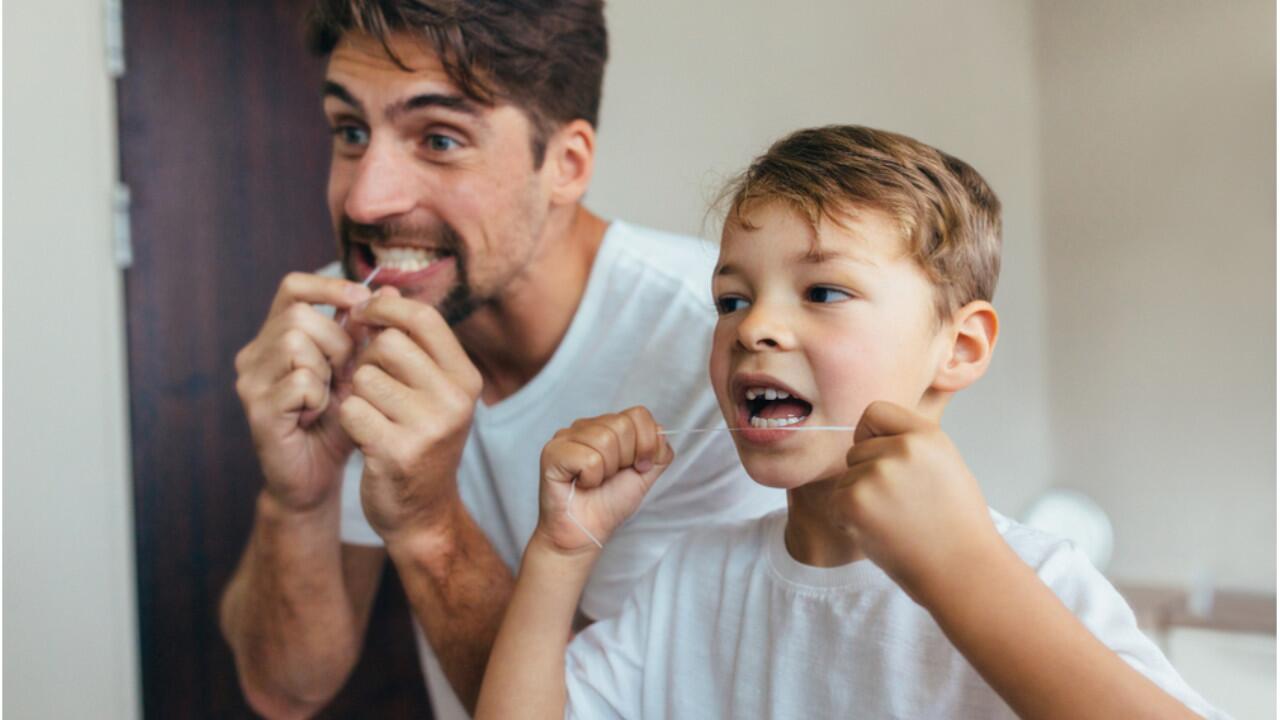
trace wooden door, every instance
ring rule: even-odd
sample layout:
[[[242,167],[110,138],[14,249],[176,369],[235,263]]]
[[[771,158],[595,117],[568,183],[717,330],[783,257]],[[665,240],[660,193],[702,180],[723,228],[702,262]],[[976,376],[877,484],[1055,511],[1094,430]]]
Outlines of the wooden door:
[[[237,684],[232,659],[217,627],[217,603],[247,537],[261,477],[234,389],[233,355],[255,334],[279,280],[289,270],[320,268],[335,255],[324,199],[329,141],[320,106],[321,63],[303,49],[301,23],[307,0],[125,0],[126,73],[118,84],[121,171],[131,190],[134,263],[126,276],[141,649],[144,707],[147,718],[251,717]],[[387,570],[361,664],[324,717],[429,718],[402,589]]]

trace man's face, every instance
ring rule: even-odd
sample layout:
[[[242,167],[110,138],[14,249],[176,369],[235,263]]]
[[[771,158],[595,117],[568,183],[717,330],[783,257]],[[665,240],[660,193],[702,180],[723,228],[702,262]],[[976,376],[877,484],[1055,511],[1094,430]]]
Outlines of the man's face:
[[[350,33],[337,45],[328,62],[323,108],[334,135],[328,201],[346,274],[360,281],[380,266],[375,284],[396,286],[403,295],[438,307],[450,323],[460,322],[476,309],[498,296],[532,258],[549,206],[549,193],[541,173],[535,170],[531,144],[532,125],[525,113],[510,105],[484,106],[463,95],[448,77],[434,53],[411,38],[397,35],[390,45],[411,72],[398,67],[374,38]]]
[[[713,289],[720,316],[714,334],[709,373],[728,426],[749,429],[733,433],[744,467],[758,483],[788,489],[844,471],[852,431],[793,432],[780,427],[856,426],[869,403],[884,399],[914,409],[931,385],[945,355],[945,336],[935,318],[933,287],[922,269],[904,251],[895,223],[884,213],[864,209],[842,226],[824,219],[818,230],[816,248],[812,229],[802,216],[779,201],[751,209],[747,217],[754,229],[749,230],[732,223],[726,225]]]

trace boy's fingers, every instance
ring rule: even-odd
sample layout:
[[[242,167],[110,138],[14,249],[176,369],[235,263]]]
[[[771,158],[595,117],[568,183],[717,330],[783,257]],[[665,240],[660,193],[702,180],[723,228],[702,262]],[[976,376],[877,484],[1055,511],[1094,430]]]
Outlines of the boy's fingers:
[[[657,433],[657,424],[648,410],[640,406],[627,409],[621,415],[628,420],[633,427],[635,448],[633,465],[640,472],[645,472],[653,466],[660,443],[660,439]]]
[[[885,456],[891,452],[897,445],[897,439],[893,436],[886,436],[882,437],[870,437],[856,442],[846,455],[846,465],[852,469],[869,462]]]
[[[544,451],[543,466],[543,476],[547,481],[564,484],[568,484],[576,479],[580,487],[587,488],[599,486],[604,478],[604,459],[596,449],[566,437],[552,439]]]
[[[924,427],[928,423],[927,419],[901,406],[885,401],[874,401],[867,407],[855,430],[854,444],[875,437],[901,434]]]
[[[601,425],[611,431],[616,439],[616,467],[613,472],[633,466],[638,458],[638,430],[634,421],[630,416],[623,414],[604,415],[597,420]]]
[[[267,317],[273,317],[299,302],[310,304],[323,304],[332,305],[338,308],[347,308],[368,298],[371,294],[368,288],[341,278],[333,278],[312,274],[295,272],[285,276],[278,288]]]

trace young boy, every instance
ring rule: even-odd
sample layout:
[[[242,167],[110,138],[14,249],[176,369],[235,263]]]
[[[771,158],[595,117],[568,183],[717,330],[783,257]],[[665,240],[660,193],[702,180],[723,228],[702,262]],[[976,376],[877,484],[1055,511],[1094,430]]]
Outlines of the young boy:
[[[895,717],[1173,718],[1215,714],[1136,627],[1133,614],[1112,586],[1070,545],[990,512],[962,457],[938,425],[949,399],[984,375],[998,336],[998,318],[990,303],[999,269],[1000,203],[979,175],[964,163],[907,137],[859,127],[830,127],[799,131],[777,143],[730,188],[731,201],[713,284],[718,318],[709,376],[746,470],[758,483],[787,490],[788,508],[753,521],[705,530],[675,544],[635,591],[619,616],[595,624],[570,641],[577,600],[602,542],[633,513],[674,455],[658,425],[644,408],[581,421],[555,435],[543,452],[540,513],[484,683],[478,717],[630,718]]]

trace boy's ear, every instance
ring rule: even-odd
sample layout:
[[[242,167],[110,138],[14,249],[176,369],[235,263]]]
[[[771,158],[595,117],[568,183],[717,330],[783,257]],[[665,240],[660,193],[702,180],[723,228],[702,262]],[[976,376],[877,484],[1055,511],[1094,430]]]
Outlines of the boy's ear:
[[[950,327],[951,339],[950,348],[936,374],[932,389],[950,393],[964,389],[982,377],[988,367],[997,341],[999,330],[999,319],[994,307],[987,301],[974,301],[955,311]]]
[[[576,119],[561,127],[549,137],[544,161],[544,171],[548,173],[551,189],[551,202],[556,205],[569,205],[577,203],[586,192],[594,170],[595,131],[590,123],[582,119]]]

